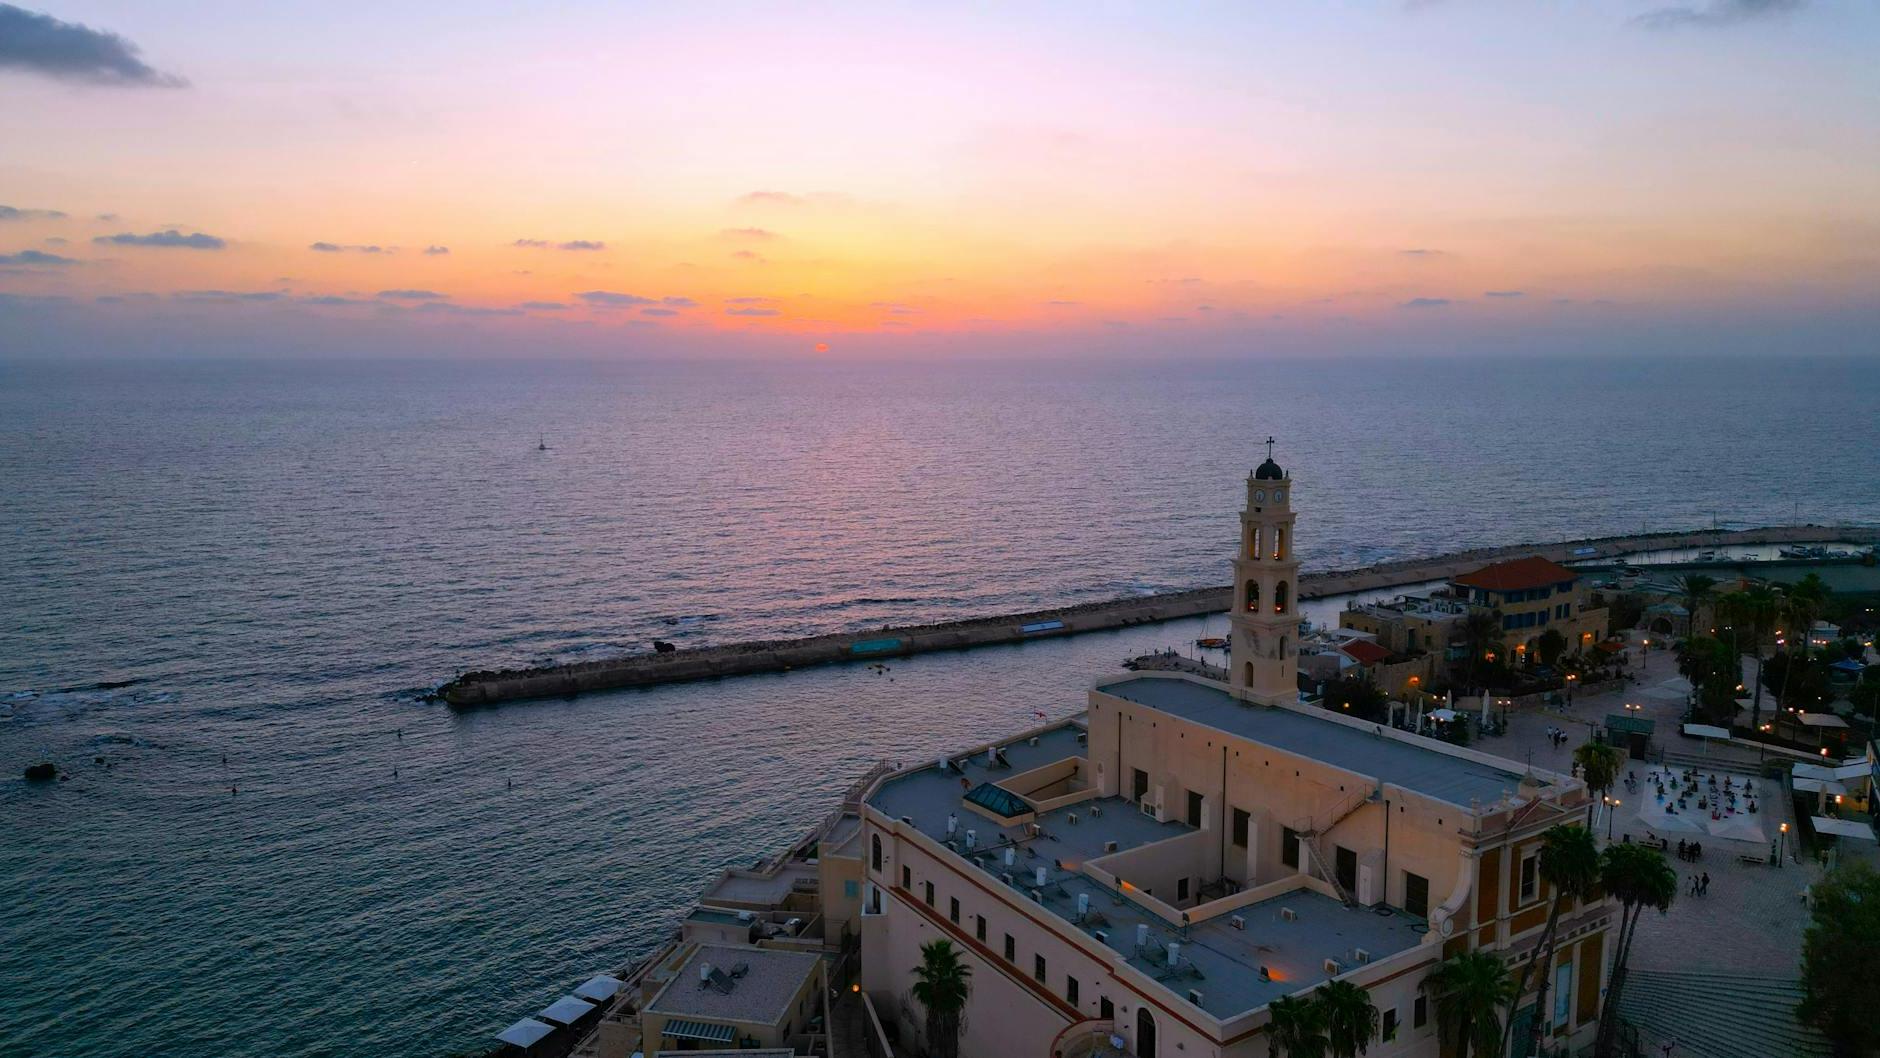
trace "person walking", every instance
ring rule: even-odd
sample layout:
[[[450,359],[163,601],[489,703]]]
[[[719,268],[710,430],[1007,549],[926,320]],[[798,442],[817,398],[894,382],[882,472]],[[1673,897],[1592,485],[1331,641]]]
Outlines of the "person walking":
[[[1699,893],[1700,896],[1707,896],[1710,878],[1707,872],[1703,872],[1700,880]]]

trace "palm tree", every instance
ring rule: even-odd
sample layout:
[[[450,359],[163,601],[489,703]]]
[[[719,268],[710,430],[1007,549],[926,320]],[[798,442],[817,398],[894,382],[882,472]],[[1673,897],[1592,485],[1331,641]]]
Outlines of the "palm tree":
[[[1624,843],[1608,846],[1601,855],[1600,886],[1621,904],[1620,927],[1616,936],[1610,983],[1601,1013],[1595,1053],[1603,1058],[1610,1058],[1615,1043],[1618,1003],[1625,981],[1626,970],[1639,918],[1648,906],[1664,913],[1677,895],[1678,875],[1658,849],[1638,844]]]
[[[1371,1001],[1368,991],[1348,981],[1336,980],[1323,985],[1316,993],[1316,1001],[1325,1024],[1330,1058],[1353,1058],[1367,1051],[1369,1043],[1377,1037],[1379,1030],[1379,1013]]]
[[[1567,902],[1583,900],[1598,884],[1600,876],[1600,856],[1592,832],[1578,823],[1551,828],[1543,837],[1538,859],[1539,876],[1551,888],[1552,898],[1548,919],[1534,957],[1522,967],[1514,993],[1517,1002],[1526,991],[1537,967],[1547,967],[1539,975],[1534,1026],[1538,1032],[1547,1011],[1546,999],[1556,947],[1558,919]],[[1507,1053],[1513,1030],[1513,1018],[1509,1018],[1503,1034],[1501,1053]]]
[[[949,940],[939,939],[921,946],[921,963],[912,970],[916,980],[911,990],[912,996],[925,1010],[925,1030],[929,1049],[934,1058],[957,1058],[963,1013],[970,989],[971,968],[963,963]]]
[[[1581,777],[1585,782],[1590,792],[1596,792],[1602,799],[1615,782],[1622,759],[1615,747],[1605,743],[1590,741],[1575,749],[1572,759],[1579,765]],[[1593,820],[1593,812],[1596,801],[1588,799],[1586,827],[1591,828]]]
[[[1795,670],[1806,660],[1810,651],[1813,626],[1826,605],[1830,590],[1817,574],[1811,572],[1799,582],[1791,587],[1782,607],[1785,619],[1791,626],[1786,651],[1789,661],[1784,667],[1781,688],[1778,693],[1778,705],[1787,705],[1791,680]]]
[[[1324,1058],[1327,1044],[1324,1008],[1312,999],[1288,996],[1273,1000],[1269,1006],[1269,1023],[1267,1027],[1270,1058],[1279,1058],[1282,1051],[1290,1058]]]
[[[1756,731],[1760,725],[1760,706],[1762,694],[1762,643],[1773,629],[1778,609],[1778,596],[1767,584],[1756,584],[1736,594],[1736,614],[1743,623],[1748,625],[1751,632],[1752,654],[1756,664],[1755,687],[1753,691],[1751,729]]]
[[[1687,637],[1696,636],[1699,625],[1699,610],[1710,598],[1717,583],[1714,578],[1701,574],[1689,574],[1679,579],[1679,586],[1684,596],[1688,617]]]
[[[1471,1049],[1482,1058],[1496,1058],[1502,1033],[1500,1009],[1513,1001],[1514,984],[1503,961],[1493,953],[1472,950],[1443,961],[1424,983],[1434,995],[1439,1035],[1454,1048],[1454,1058],[1469,1058]]]
[[[1471,610],[1462,623],[1461,632],[1468,651],[1468,661],[1465,673],[1471,689],[1477,689],[1475,682],[1480,663],[1490,648],[1500,643],[1502,635],[1502,617],[1499,611]]]

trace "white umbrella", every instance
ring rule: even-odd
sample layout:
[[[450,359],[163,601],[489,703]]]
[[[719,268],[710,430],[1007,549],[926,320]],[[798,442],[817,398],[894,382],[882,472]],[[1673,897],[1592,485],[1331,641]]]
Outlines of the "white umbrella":
[[[1484,690],[1482,694],[1481,707],[1481,722],[1486,725],[1490,719],[1490,696],[1488,691]]]

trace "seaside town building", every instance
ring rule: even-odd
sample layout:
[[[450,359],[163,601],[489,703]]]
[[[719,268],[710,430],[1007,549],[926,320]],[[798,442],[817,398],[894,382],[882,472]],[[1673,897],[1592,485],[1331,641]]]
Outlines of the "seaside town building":
[[[1606,635],[1607,610],[1589,604],[1587,590],[1576,571],[1536,555],[1492,564],[1451,579],[1448,593],[1473,611],[1499,614],[1504,645],[1520,657],[1537,650],[1540,637],[1549,629],[1557,630],[1565,640],[1567,653],[1588,650]]]
[[[973,972],[960,1052],[971,1055],[1078,1056],[1116,1045],[1137,1058],[1265,1056],[1269,1003],[1339,978],[1365,987],[1381,1014],[1382,1032],[1370,1055],[1438,1055],[1434,1001],[1422,983],[1444,958],[1475,948],[1503,952],[1517,965],[1534,956],[1552,896],[1538,872],[1537,849],[1547,829],[1582,818],[1588,792],[1579,780],[1302,705],[1296,690],[1292,481],[1270,458],[1249,480],[1236,573],[1233,662],[1226,683],[1186,673],[1140,673],[1096,683],[1083,715],[873,779],[861,799],[860,987],[903,1041],[920,1038],[923,1013],[908,994],[924,943],[949,939]],[[1540,1019],[1548,1046],[1588,1042],[1605,985],[1613,907],[1603,898],[1563,910],[1555,965],[1536,977],[1549,985],[1547,1011],[1525,996],[1515,1011],[1518,1027]]]

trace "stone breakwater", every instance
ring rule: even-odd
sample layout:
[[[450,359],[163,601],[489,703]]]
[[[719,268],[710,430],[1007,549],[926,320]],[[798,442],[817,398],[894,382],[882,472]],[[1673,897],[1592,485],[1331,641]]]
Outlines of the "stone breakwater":
[[[1230,586],[1220,586],[943,623],[794,639],[748,642],[522,670],[467,672],[439,688],[436,694],[454,708],[471,708],[505,702],[742,675],[779,672],[816,665],[909,656],[922,653],[1010,643],[1223,612],[1230,604]],[[1538,554],[1557,561],[1611,558],[1648,550],[1829,542],[1870,543],[1880,541],[1880,529],[1820,526],[1780,526],[1745,530],[1668,532],[1488,548],[1382,563],[1360,569],[1302,572],[1296,595],[1305,600],[1445,579],[1501,559]]]

